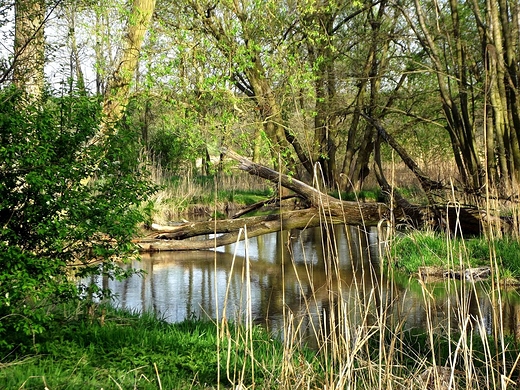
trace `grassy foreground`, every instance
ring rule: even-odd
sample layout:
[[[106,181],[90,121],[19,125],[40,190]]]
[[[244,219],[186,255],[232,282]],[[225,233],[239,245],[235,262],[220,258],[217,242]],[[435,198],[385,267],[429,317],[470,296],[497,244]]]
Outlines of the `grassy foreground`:
[[[499,315],[495,315],[493,331],[470,314],[467,293],[476,293],[470,284],[463,289],[457,287],[460,304],[452,309],[460,320],[452,327],[445,327],[436,321],[432,307],[437,304],[432,287],[419,284],[428,315],[423,330],[411,329],[406,326],[407,307],[396,307],[390,292],[398,291],[391,286],[360,283],[354,291],[345,291],[339,275],[332,266],[326,284],[326,299],[317,291],[309,295],[302,313],[286,312],[282,334],[274,336],[260,326],[250,325],[253,320],[247,316],[245,326],[191,319],[177,324],[170,324],[150,314],[137,314],[99,306],[94,313],[88,308],[64,308],[53,310],[54,320],[46,332],[28,340],[20,337],[16,351],[0,350],[0,389],[254,389],[443,389],[517,389],[520,384],[520,358],[519,337],[505,332]],[[520,252],[514,242],[495,240],[487,244],[482,240],[457,241],[434,233],[419,232],[396,238],[390,247],[390,265],[412,272],[420,265],[452,266],[459,264],[482,265],[493,261],[506,267],[512,276],[517,276]],[[314,350],[305,347],[301,333],[304,328],[310,326],[319,346]],[[495,299],[497,314],[503,305],[499,294]],[[340,299],[351,293],[351,300]]]
[[[189,320],[176,324],[169,324],[148,314],[139,315],[109,308],[106,312],[96,319],[86,316],[59,320],[44,334],[38,335],[31,346],[23,345],[13,354],[6,356],[3,352],[0,367],[0,389],[7,389],[157,389],[216,388],[219,384],[228,389],[236,382],[272,387],[269,382],[279,377],[283,359],[283,346],[260,327],[254,327],[248,332],[227,325],[222,329],[223,333],[219,338],[216,323],[209,321]],[[260,361],[256,362],[244,358],[253,351]],[[308,351],[309,360],[313,360],[313,354]]]
[[[448,337],[388,328],[388,324],[377,329],[370,327],[359,333],[360,338],[343,344],[330,335],[319,350],[315,351],[275,338],[262,328],[255,326],[249,328],[224,324],[219,327],[212,321],[189,320],[176,324],[169,324],[148,314],[139,315],[109,308],[95,318],[81,315],[56,321],[51,329],[34,339],[31,345],[23,345],[14,353],[6,356],[3,350],[0,366],[0,389],[211,389],[215,388],[236,389],[255,388],[268,389],[333,388],[367,389],[372,388],[445,389],[449,381],[452,388],[514,388],[518,351],[506,340],[512,348],[496,349],[497,344],[474,336],[452,334]],[[508,373],[505,387],[495,386],[501,381],[499,371]],[[452,362],[448,366],[440,362]]]

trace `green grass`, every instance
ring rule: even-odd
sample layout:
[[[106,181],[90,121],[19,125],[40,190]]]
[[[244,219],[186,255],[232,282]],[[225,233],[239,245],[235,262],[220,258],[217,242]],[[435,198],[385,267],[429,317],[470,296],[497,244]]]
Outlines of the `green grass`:
[[[408,273],[416,273],[421,266],[429,266],[449,268],[460,265],[475,267],[491,265],[491,260],[496,259],[504,274],[516,278],[520,277],[520,242],[507,237],[489,241],[482,237],[466,239],[457,238],[455,239],[449,238],[444,234],[431,231],[414,231],[397,237],[391,246],[391,258],[397,268]],[[494,255],[490,251],[490,244],[494,250]]]
[[[351,364],[356,371],[357,384],[353,388],[377,388],[377,384],[393,379],[377,375],[382,344],[385,350],[384,368],[387,363],[401,385],[411,388],[409,379],[424,371],[435,354],[438,362],[448,361],[450,346],[453,351],[462,336],[452,333],[450,339],[440,333],[432,338],[423,330],[399,331],[398,335],[384,327],[375,333],[371,327],[370,337],[353,340],[341,350],[323,344],[317,351],[284,343],[257,325],[248,330],[244,326],[226,325],[219,338],[215,322],[190,319],[178,324],[169,324],[148,314],[139,315],[109,308],[101,326],[99,315],[94,319],[84,315],[69,316],[56,321],[46,332],[12,353],[0,350],[0,389],[172,389],[255,388],[264,389],[327,388],[343,382],[344,368]],[[504,352],[508,366],[513,363],[518,352],[511,340],[505,340],[511,347],[504,351],[494,350],[494,344],[475,336],[470,340],[473,357],[478,357],[474,368],[485,373],[486,353],[497,356]],[[457,372],[465,372],[464,360],[459,360],[456,365]]]
[[[231,367],[231,372],[240,372],[242,383],[250,383],[254,380],[257,385],[270,383],[277,378],[284,359],[282,344],[261,327],[253,327],[249,341],[243,339],[246,332],[243,328],[232,326],[227,327],[226,337],[221,337],[220,369],[218,363],[216,326],[212,321],[189,320],[176,324],[169,324],[150,315],[140,315],[110,309],[102,327],[98,320],[91,321],[85,316],[58,321],[42,335],[37,335],[32,344],[23,345],[14,353],[0,350],[0,389],[78,389],[82,388],[125,389],[150,389],[216,388],[219,382],[226,387],[232,387],[226,375],[226,366]],[[255,363],[253,368],[248,351],[254,351]],[[308,350],[305,358],[312,361],[314,354]],[[228,346],[231,352],[228,359]]]
[[[192,185],[197,188],[196,194],[186,197],[185,204],[199,204],[212,205],[215,201],[220,202],[233,202],[242,205],[249,205],[271,197],[274,195],[273,191],[271,187],[264,187],[261,189],[239,189],[229,183],[219,183],[217,192],[215,197],[216,186],[215,183],[215,176],[194,176],[192,179]],[[166,184],[173,189],[180,187],[184,184],[180,177],[174,177]],[[239,181],[243,179],[235,179]],[[243,188],[248,188],[248,185]]]
[[[250,205],[261,201],[266,200],[273,196],[272,191],[268,190],[245,191],[243,190],[225,190],[223,191],[219,191],[217,195],[217,201],[227,201],[242,205]]]

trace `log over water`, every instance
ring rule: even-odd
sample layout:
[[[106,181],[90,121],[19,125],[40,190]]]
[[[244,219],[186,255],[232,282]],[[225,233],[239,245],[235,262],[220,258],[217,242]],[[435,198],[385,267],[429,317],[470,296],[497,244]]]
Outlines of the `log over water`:
[[[392,210],[383,203],[369,203],[345,201],[335,198],[301,181],[251,161],[228,149],[225,154],[239,163],[239,169],[273,182],[293,191],[306,200],[310,207],[300,210],[293,210],[265,216],[257,216],[235,219],[216,220],[199,222],[189,222],[173,227],[159,227],[150,238],[136,241],[143,252],[158,251],[175,251],[208,249],[230,244],[248,237],[253,237],[282,230],[299,229],[321,225],[338,224],[365,226],[376,226],[382,221],[391,221],[397,225],[404,224],[419,228],[428,224],[443,229],[448,228],[471,234],[480,234],[483,230],[483,220],[485,216],[479,210],[467,209],[454,206],[446,207],[433,207],[409,206]]]

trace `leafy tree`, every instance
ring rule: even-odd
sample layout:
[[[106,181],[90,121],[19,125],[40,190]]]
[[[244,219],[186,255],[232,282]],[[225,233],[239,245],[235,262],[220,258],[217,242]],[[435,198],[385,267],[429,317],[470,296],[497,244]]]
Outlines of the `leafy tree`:
[[[124,109],[128,102],[130,88],[132,79],[138,66],[140,50],[150,21],[155,7],[155,0],[131,0],[126,30],[123,41],[121,52],[111,78],[108,83],[103,104],[103,112],[107,118],[109,123],[116,123],[123,115]]]
[[[509,196],[520,176],[520,157],[519,140],[520,118],[518,106],[518,50],[519,39],[518,16],[519,4],[514,1],[483,2],[479,1],[461,2],[455,0],[428,6],[416,0],[411,10],[402,6],[402,10],[427,56],[424,71],[433,71],[436,78],[441,107],[446,123],[445,127],[450,137],[454,157],[464,186],[471,192],[479,194],[485,184],[491,184],[503,195]]]
[[[16,337],[42,332],[52,316],[52,308],[55,304],[84,298],[101,299],[111,294],[95,283],[85,282],[87,277],[119,278],[128,275],[118,264],[136,255],[136,249],[131,241],[136,232],[136,226],[145,217],[139,206],[154,189],[145,179],[145,173],[139,165],[139,145],[133,129],[119,125],[130,95],[131,80],[136,69],[140,50],[155,4],[155,0],[135,0],[128,2],[128,18],[119,56],[111,78],[107,79],[105,96],[89,97],[78,58],[79,49],[75,36],[76,19],[82,10],[81,6],[63,4],[63,13],[69,16],[67,33],[70,53],[70,80],[67,84],[67,93],[59,97],[44,93],[44,28],[49,16],[58,9],[59,1],[46,9],[43,0],[15,1],[14,54],[10,65],[0,80],[2,84],[0,118],[0,346],[9,348],[17,342]],[[12,69],[14,84],[8,87],[5,82]],[[78,88],[74,89],[74,77]]]
[[[58,97],[46,96],[40,104],[24,106],[23,110],[18,109],[21,92],[8,89],[1,94],[0,119],[0,347],[12,347],[18,335],[36,334],[44,331],[46,323],[52,318],[52,307],[58,303],[90,297],[99,299],[105,297],[108,292],[83,282],[88,277],[120,278],[128,274],[118,265],[136,255],[135,246],[130,242],[136,231],[137,223],[143,220],[144,216],[139,206],[153,190],[144,178],[144,173],[137,165],[135,138],[123,129],[112,134],[102,146],[87,142],[98,130],[101,120],[101,106],[98,99],[86,97],[82,94]]]
[[[201,73],[199,77],[208,87],[212,81],[219,80],[213,86],[213,96],[232,96],[228,110],[241,119],[242,123],[258,124],[242,130],[248,133],[254,160],[259,161],[260,150],[269,150],[276,164],[280,155],[283,165],[296,176],[311,181],[317,163],[328,187],[361,188],[367,175],[377,133],[373,126],[362,119],[363,111],[376,118],[384,118],[406,76],[400,77],[407,64],[402,59],[405,45],[398,41],[403,25],[396,10],[385,1],[347,4],[333,1],[262,2],[248,1],[236,2],[224,1],[211,6],[197,0],[184,0],[181,13],[163,9],[166,3],[159,7],[158,19],[178,36],[189,37],[183,47],[195,47],[204,58],[203,66],[195,57],[190,64]],[[233,144],[236,138],[222,138],[225,143]]]

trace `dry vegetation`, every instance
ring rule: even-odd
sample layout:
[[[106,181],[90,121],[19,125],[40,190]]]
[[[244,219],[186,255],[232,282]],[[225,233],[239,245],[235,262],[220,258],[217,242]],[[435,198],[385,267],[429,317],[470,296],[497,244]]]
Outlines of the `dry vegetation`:
[[[491,280],[481,290],[473,283],[462,283],[451,280],[445,281],[445,287],[452,298],[447,299],[447,316],[439,321],[434,294],[435,285],[419,282],[427,320],[423,329],[412,329],[407,326],[407,318],[412,314],[412,308],[399,305],[392,278],[382,278],[394,272],[395,253],[390,252],[394,238],[391,230],[380,231],[382,257],[386,257],[387,262],[369,261],[361,271],[364,276],[347,285],[339,271],[338,264],[346,256],[338,252],[332,237],[323,249],[326,262],[327,277],[325,286],[321,285],[310,292],[301,290],[304,310],[294,312],[287,308],[284,317],[284,327],[281,333],[284,353],[280,376],[270,378],[269,387],[287,389],[304,388],[352,389],[516,389],[520,382],[520,372],[517,339],[520,334],[510,334],[503,323],[503,293],[499,288],[500,268],[491,248],[489,265],[493,271]],[[237,344],[247,344],[244,367],[255,361],[267,365],[266,357],[254,350],[249,330],[252,322],[250,307],[246,305],[242,308],[243,317],[237,319],[245,325],[240,334],[234,334],[219,350],[224,354],[233,354],[232,339]],[[468,266],[470,260],[454,250],[449,238],[446,262],[453,268]],[[480,310],[476,313],[470,303],[469,296],[478,301],[490,300],[493,308],[491,318],[486,318]],[[309,340],[309,332],[318,358],[311,363],[303,357],[302,348]],[[230,270],[242,274],[246,301],[249,293],[248,262],[242,268]],[[298,275],[302,280],[301,285],[314,286],[311,265],[306,273]],[[248,387],[237,374],[232,381],[234,388]],[[222,319],[220,331],[226,335],[227,319]],[[520,329],[520,312],[513,316],[518,323],[516,328]],[[234,367],[235,372],[241,372],[241,367]]]

